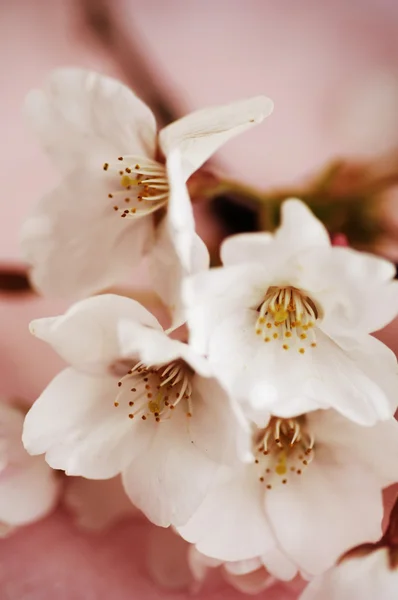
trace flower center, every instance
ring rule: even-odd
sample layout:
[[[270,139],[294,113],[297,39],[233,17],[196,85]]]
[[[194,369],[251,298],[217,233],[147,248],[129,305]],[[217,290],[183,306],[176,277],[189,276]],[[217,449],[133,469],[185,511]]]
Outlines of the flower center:
[[[169,194],[169,186],[165,166],[149,158],[133,156],[120,156],[117,163],[104,163],[103,168],[112,177],[111,190],[107,197],[112,200],[113,210],[123,218],[135,218],[152,213],[161,207],[167,202]]]
[[[288,350],[292,345],[296,346],[300,354],[304,354],[306,349],[316,347],[316,338],[314,328],[315,322],[318,318],[318,311],[313,301],[304,293],[293,287],[272,287],[268,289],[264,300],[259,309],[259,315],[255,326],[256,334],[263,336],[264,341],[268,343],[275,340],[280,340],[283,350]]]
[[[295,418],[285,419],[272,417],[267,427],[259,433],[255,443],[255,462],[259,470],[259,482],[267,482],[266,489],[271,489],[277,483],[287,484],[290,476],[301,475],[303,471],[312,461],[314,457],[314,438],[308,427],[305,416]]]
[[[181,401],[185,402],[187,410],[186,415],[192,417],[192,405],[191,398],[192,390],[191,381],[192,371],[183,361],[177,360],[168,364],[157,367],[147,367],[142,362],[138,363],[118,382],[119,392],[114,402],[114,406],[125,408],[130,419],[140,416],[142,420],[152,417],[158,422],[170,418],[172,412]]]

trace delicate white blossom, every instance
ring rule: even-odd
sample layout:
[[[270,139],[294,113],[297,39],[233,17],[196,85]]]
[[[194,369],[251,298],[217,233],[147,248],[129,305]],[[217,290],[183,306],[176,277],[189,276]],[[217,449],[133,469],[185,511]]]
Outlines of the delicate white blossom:
[[[173,165],[168,160],[175,150],[181,155],[181,183],[177,183],[178,189],[226,141],[260,122],[273,111],[272,101],[262,96],[240,101],[224,106],[204,109],[193,113],[167,126],[158,133],[153,113],[132,91],[116,80],[85,70],[71,68],[57,70],[52,73],[43,89],[31,91],[27,99],[27,114],[42,144],[64,176],[60,186],[46,195],[22,229],[22,247],[26,260],[32,265],[32,280],[41,291],[62,296],[82,297],[118,282],[156,242],[157,229],[164,211],[154,217],[154,213],[167,205],[176,177]],[[207,264],[207,254],[199,239],[194,239],[196,268]]]
[[[369,425],[392,416],[397,405],[398,373],[396,358],[389,349],[368,334],[387,324],[398,313],[398,282],[394,281],[395,266],[385,260],[347,248],[331,246],[326,229],[299,200],[287,200],[282,207],[282,224],[275,234],[263,233],[233,236],[224,242],[221,253],[224,266],[192,276],[186,284],[185,295],[193,344],[208,355],[225,383],[233,393],[257,411],[261,408],[281,417],[291,417],[319,408],[334,408],[347,417],[359,423]]]
[[[366,555],[346,559],[337,566],[330,569],[326,573],[315,578],[308,586],[300,597],[300,600],[396,600],[398,596],[398,565],[392,566],[387,548],[381,547]]]
[[[224,561],[239,561],[260,557],[268,570],[273,573],[274,549],[279,548],[285,559],[278,567],[289,573],[296,568],[305,576],[313,576],[332,566],[339,556],[350,547],[369,540],[374,541],[380,538],[383,509],[381,489],[398,479],[398,424],[393,418],[370,427],[359,426],[332,410],[311,412],[296,418],[284,419],[272,417],[262,429],[256,429],[253,438],[254,463],[233,468],[224,467],[219,474],[219,484],[211,490],[195,514],[186,525],[178,528],[179,533],[205,555]]]
[[[3,402],[0,405],[0,523],[1,535],[7,533],[16,527],[28,524],[46,516],[54,507],[58,499],[59,483],[55,473],[45,462],[41,457],[32,457],[25,450],[22,444],[21,437],[24,415],[21,410]]]
[[[124,486],[133,503],[158,525],[183,524],[193,514],[209,490],[220,463],[232,464],[249,456],[249,432],[245,421],[215,377],[207,360],[195,353],[189,345],[169,338],[153,315],[135,301],[121,296],[104,295],[84,300],[72,306],[64,316],[36,320],[31,325],[31,331],[38,337],[48,342],[71,366],[62,372],[52,381],[32,407],[25,420],[23,441],[30,454],[46,453],[46,460],[52,467],[65,470],[67,474],[105,480],[122,472]]]

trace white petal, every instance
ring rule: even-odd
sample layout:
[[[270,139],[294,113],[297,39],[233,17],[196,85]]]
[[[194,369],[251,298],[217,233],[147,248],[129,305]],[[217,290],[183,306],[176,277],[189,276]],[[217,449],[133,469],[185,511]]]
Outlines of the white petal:
[[[294,473],[287,477],[287,485],[274,485],[265,498],[266,509],[276,537],[283,551],[306,573],[315,575],[331,567],[341,554],[351,547],[369,541],[376,541],[380,536],[383,510],[380,490],[376,484],[374,475],[345,453],[338,454],[318,445],[315,451],[315,458],[301,474]]]
[[[273,103],[268,97],[260,96],[249,99],[238,101],[228,105],[203,109],[190,114],[176,121],[162,130],[159,135],[160,146],[166,157],[175,148],[179,148],[182,155],[185,180],[204,163],[221,146],[236,135],[259,123],[273,111]]]
[[[195,225],[191,202],[183,179],[180,155],[176,150],[169,155],[167,162],[167,169],[170,191],[166,217],[158,228],[155,243],[150,255],[152,276],[155,288],[164,303],[168,308],[173,316],[173,327],[179,327],[185,320],[182,298],[182,284],[185,277],[208,269],[210,260],[208,251],[204,243],[195,232]]]
[[[70,170],[81,164],[96,159],[99,165],[107,159],[116,159],[119,155],[128,154],[154,157],[156,146],[156,122],[150,109],[125,86],[116,80],[96,73],[76,68],[62,68],[52,72],[43,89],[31,91],[26,100],[26,113],[44,148],[57,163],[65,170]]]
[[[108,198],[109,184],[103,177],[102,167],[99,167],[98,172],[80,168],[67,175],[61,185],[42,199],[31,216],[25,222],[21,231],[21,246],[24,257],[31,267],[31,275],[33,283],[42,293],[62,297],[80,298],[102,290],[126,278],[132,267],[138,263],[152,234],[152,216],[145,217],[135,220],[122,218],[113,208],[113,201]]]
[[[300,600],[351,600],[355,598],[362,600],[396,600],[398,587],[398,571],[389,569],[387,552],[383,547],[364,557],[345,560],[338,566],[330,570],[322,576],[316,577],[308,586],[300,597]]]
[[[224,563],[224,567],[227,572],[236,575],[242,575],[250,573],[264,566],[260,557],[256,557],[251,559],[239,561],[233,561]]]
[[[92,377],[67,368],[53,380],[34,404],[26,416],[23,433],[23,443],[30,454],[46,453],[46,460],[53,468],[65,470],[68,475],[80,475],[94,479],[103,479],[110,478],[120,473],[127,461],[137,453],[143,451],[150,440],[150,429],[133,423],[124,412],[117,409],[113,404],[117,393],[117,379],[110,377]]]
[[[205,457],[203,453],[192,444],[187,427],[187,416],[180,410],[176,410],[169,420],[155,424],[156,431],[149,447],[132,461],[123,474],[123,484],[128,495],[132,501],[147,517],[151,522],[167,528],[170,524],[179,525],[186,523],[202,502],[208,491],[214,479],[217,469],[217,464]]]
[[[225,573],[225,579],[236,589],[245,594],[257,594],[273,586],[276,582],[275,578],[270,575],[264,567],[246,574],[240,575],[231,574],[227,570]]]
[[[293,250],[298,251],[310,247],[325,247],[330,246],[330,241],[328,233],[321,221],[316,218],[304,202],[298,199],[288,199],[281,205],[281,225],[275,234],[275,241],[279,244],[287,245]]]
[[[250,462],[253,458],[251,450],[251,431],[240,407],[227,393],[215,377],[204,378],[197,375],[193,381],[193,388],[192,401],[194,408],[194,414],[190,422],[190,433],[197,447],[205,449],[206,453],[211,459],[224,464],[234,465],[238,462]]]
[[[333,247],[333,262],[347,280],[361,280],[371,282],[385,283],[393,279],[395,276],[396,269],[393,263],[381,257],[364,252],[360,252],[350,248],[344,247]]]
[[[206,358],[196,353],[190,345],[171,338],[162,330],[158,330],[148,327],[144,327],[130,320],[125,319],[120,321],[118,326],[121,351],[121,356],[135,356],[147,366],[154,366],[166,364],[181,358],[184,361],[196,372],[206,377],[210,376],[213,370]]]
[[[354,369],[359,371],[366,375],[372,383],[370,385],[378,386],[374,393],[373,403],[378,413],[378,419],[388,419],[395,413],[398,403],[397,393],[398,377],[398,373],[397,360],[394,352],[379,340],[370,335],[362,335],[355,338],[336,338],[336,341],[349,360]],[[379,400],[375,400],[378,396]]]
[[[138,326],[157,329],[163,332],[160,324],[154,316],[136,301],[126,297],[110,294],[106,294],[86,299],[76,303],[63,315],[56,317],[37,319],[30,324],[30,330],[34,335],[50,344],[66,362],[84,370],[106,369],[122,356],[123,350],[119,341],[118,330],[118,324],[129,318]]]
[[[122,485],[120,476],[105,480],[96,480],[86,479],[82,477],[68,477],[65,483],[65,488],[63,501],[68,511],[72,513],[74,520],[79,527],[86,530],[97,531],[102,531],[125,519],[141,515],[137,508],[135,508],[127,496]]]
[[[318,253],[313,255],[312,260],[314,268],[313,278],[323,282],[324,293],[321,289],[319,298],[325,313],[321,326],[327,331],[344,335],[377,331],[390,322],[398,312],[398,282],[393,281],[395,274],[395,266],[387,260],[348,248],[333,247],[330,253],[322,254]],[[311,258],[309,255],[305,261],[310,268]]]
[[[126,321],[121,323],[120,328],[121,345],[125,355],[130,356],[134,354],[138,360],[150,366],[155,366],[169,363],[180,358],[195,371],[190,375],[192,416],[183,427],[188,428],[190,441],[208,457],[218,462],[233,464],[240,460],[247,460],[251,458],[250,447],[250,432],[246,421],[239,408],[229,396],[216,378],[212,377],[213,370],[207,360],[194,352],[190,346],[168,337],[164,332],[144,327]]]
[[[21,466],[11,467],[0,474],[0,522],[13,526],[24,525],[40,519],[47,515],[55,506],[58,499],[60,488],[60,482],[56,477],[55,472],[47,465],[42,457],[31,457],[28,464]]]
[[[255,335],[255,323],[258,315],[256,311],[242,311],[225,320],[217,327],[212,336],[209,351],[209,357],[225,385],[242,401],[249,400],[253,408],[258,407],[282,417],[290,417],[319,408],[334,408],[347,417],[361,424],[371,425],[380,419],[387,419],[392,415],[390,401],[383,388],[383,384],[367,374],[368,362],[363,362],[328,338],[320,330],[316,330],[317,348],[307,348],[304,354],[299,354],[297,346],[289,342],[289,350],[284,349],[280,339],[265,343],[261,336]]]
[[[362,295],[363,303],[361,304],[360,317],[360,325],[361,331],[372,332],[378,331],[390,323],[398,315],[398,281],[392,281],[382,287],[376,286],[372,287],[368,285],[366,292]]]
[[[360,426],[331,410],[312,413],[307,417],[310,427],[315,433],[317,443],[337,449],[341,452],[345,452],[350,459],[355,460],[371,469],[379,483],[380,489],[398,481],[398,463],[397,459],[398,453],[398,423],[394,417],[386,421],[377,423],[371,427]]]
[[[276,579],[284,581],[291,581],[298,573],[297,566],[281,551],[277,547],[262,555],[261,559],[264,565],[271,575],[273,575]]]
[[[199,552],[194,545],[188,545],[188,561],[191,572],[194,578],[199,584],[204,582],[206,578],[209,568],[216,568],[222,565],[224,563],[217,559],[211,558]]]
[[[217,462],[233,465],[241,461],[249,461],[251,457],[251,432],[239,409],[229,397],[218,381],[214,378],[204,378],[197,375],[192,379],[192,394],[191,398],[193,410],[192,416],[189,420],[189,428],[191,439],[197,447],[201,449],[208,457]]]
[[[224,268],[214,268],[208,271],[195,275],[184,282],[183,295],[188,317],[188,325],[190,332],[190,342],[197,351],[207,354],[209,340],[215,328],[221,321],[232,313],[247,307],[257,308],[264,298],[264,293],[268,288],[272,280],[272,275],[260,265],[246,263]]]
[[[242,263],[257,262],[265,262],[267,258],[272,252],[274,247],[272,243],[275,237],[271,234],[266,232],[260,232],[256,233],[244,233],[231,236],[225,239],[221,246],[220,252],[222,263],[226,266]]]
[[[237,470],[227,471],[221,482],[212,490],[208,494],[195,514],[185,526],[178,528],[179,533],[188,541],[196,544],[198,550],[207,556],[226,561],[233,561],[244,560],[257,557],[274,547],[275,543],[263,507],[264,490],[259,482],[253,467],[248,466]]]

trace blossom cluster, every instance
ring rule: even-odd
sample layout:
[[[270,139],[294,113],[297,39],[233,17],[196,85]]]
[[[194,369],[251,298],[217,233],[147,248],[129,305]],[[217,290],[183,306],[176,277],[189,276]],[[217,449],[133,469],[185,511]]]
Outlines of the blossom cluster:
[[[269,579],[288,581],[299,575],[311,582],[303,598],[329,598],[316,590],[320,578],[351,548],[381,540],[382,490],[398,480],[398,425],[394,418],[398,403],[398,370],[395,355],[371,334],[388,324],[398,313],[398,289],[394,266],[384,259],[331,244],[327,230],[300,199],[289,198],[282,204],[280,225],[277,231],[241,234],[225,239],[220,250],[221,266],[210,268],[208,249],[197,234],[187,181],[223,143],[263,121],[272,112],[273,102],[262,96],[192,113],[158,132],[152,112],[136,95],[116,80],[78,69],[62,69],[52,73],[43,89],[31,92],[27,100],[27,114],[44,147],[63,174],[60,185],[46,195],[23,225],[21,244],[35,286],[41,293],[71,298],[74,302],[64,315],[37,319],[30,324],[31,333],[51,346],[69,365],[51,381],[26,415],[21,439],[29,455],[44,455],[49,467],[90,479],[106,480],[120,475],[130,502],[157,526],[170,527],[189,544],[194,565],[223,565],[229,575],[255,574],[257,590],[269,585]],[[112,293],[112,286],[124,282],[143,259],[169,318],[166,330],[149,310],[130,297]]]

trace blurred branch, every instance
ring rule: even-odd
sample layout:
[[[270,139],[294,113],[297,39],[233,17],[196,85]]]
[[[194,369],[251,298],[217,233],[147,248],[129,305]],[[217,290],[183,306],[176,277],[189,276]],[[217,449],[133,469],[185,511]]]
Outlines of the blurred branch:
[[[26,293],[34,293],[29,281],[27,270],[23,269],[23,268],[10,265],[0,265],[0,294],[15,295],[20,295]]]
[[[86,28],[94,38],[105,50],[122,72],[126,81],[131,88],[138,92],[139,96],[148,104],[154,113],[160,126],[164,126],[178,118],[179,112],[165,90],[160,88],[161,83],[145,54],[140,45],[139,36],[134,30],[134,24],[129,17],[128,24],[128,29],[123,27],[118,18],[117,4],[105,0],[78,0],[77,5]],[[123,25],[128,21],[124,20]]]

